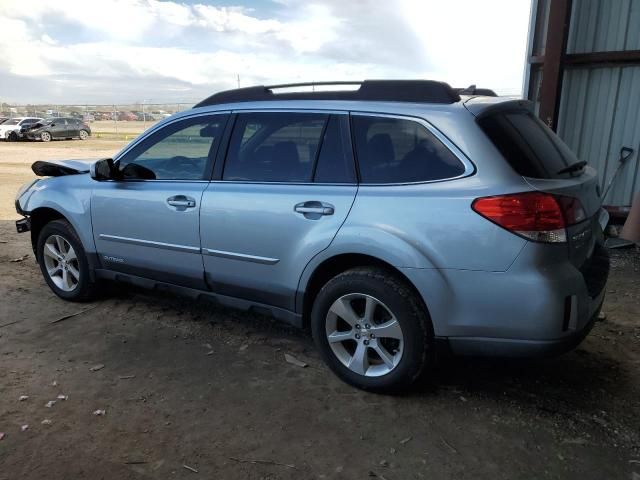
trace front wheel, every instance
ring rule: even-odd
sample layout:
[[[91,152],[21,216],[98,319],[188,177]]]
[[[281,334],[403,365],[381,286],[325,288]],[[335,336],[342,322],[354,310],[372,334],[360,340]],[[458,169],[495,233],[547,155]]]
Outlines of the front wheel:
[[[88,261],[81,242],[72,226],[66,220],[54,220],[44,226],[38,237],[37,250],[38,261],[45,280],[54,293],[65,300],[76,301],[85,301],[91,299],[95,293],[95,284],[91,281]]]
[[[41,140],[44,142],[49,142],[51,139],[52,138],[50,133],[48,132],[42,132],[41,135]]]
[[[330,368],[343,380],[352,385],[365,390],[388,393],[406,390],[427,370],[433,359],[433,330],[427,311],[418,297],[404,281],[391,273],[377,268],[363,267],[349,270],[333,278],[321,289],[314,302],[311,319],[313,336],[323,358]]]
[[[7,138],[8,140],[9,141],[14,142],[18,140],[18,136],[16,132],[10,132]]]

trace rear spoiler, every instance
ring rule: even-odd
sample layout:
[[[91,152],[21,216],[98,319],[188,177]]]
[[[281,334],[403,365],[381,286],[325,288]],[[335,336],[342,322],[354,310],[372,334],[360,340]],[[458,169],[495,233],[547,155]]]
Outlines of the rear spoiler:
[[[464,102],[464,105],[467,110],[475,116],[479,118],[499,112],[510,111],[521,111],[523,110],[534,111],[534,104],[527,100],[504,97],[473,97]]]

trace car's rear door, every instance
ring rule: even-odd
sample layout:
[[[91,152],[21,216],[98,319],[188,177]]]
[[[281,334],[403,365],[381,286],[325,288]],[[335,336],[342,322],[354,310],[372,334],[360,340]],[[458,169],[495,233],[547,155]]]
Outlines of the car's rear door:
[[[109,269],[194,288],[205,288],[200,240],[200,218],[201,198],[210,178],[212,164],[228,115],[222,113],[216,114],[196,115],[176,120],[158,129],[118,157],[124,180],[96,182],[91,202],[93,230],[96,248],[103,266]]]
[[[348,115],[339,113],[278,111],[266,112],[238,112],[229,142],[224,166],[217,161],[214,179],[204,192],[201,211],[201,238],[206,277],[212,289],[219,293],[287,309],[294,310],[295,294],[301,273],[310,260],[329,245],[348,215],[356,194],[357,186],[348,129]]]
[[[68,121],[67,132],[67,136],[70,137],[78,137],[81,123],[81,119],[71,119]]]

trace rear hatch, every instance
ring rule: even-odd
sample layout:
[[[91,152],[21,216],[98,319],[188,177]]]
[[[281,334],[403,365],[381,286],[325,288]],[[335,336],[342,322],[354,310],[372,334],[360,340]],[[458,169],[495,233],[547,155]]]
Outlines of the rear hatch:
[[[509,101],[501,104],[494,104],[477,115],[479,125],[515,171],[535,190],[551,194],[571,204],[571,199],[578,199],[579,205],[575,203],[574,208],[582,207],[582,212],[577,213],[578,222],[567,227],[567,243],[570,262],[583,272],[591,294],[601,288],[596,278],[604,276],[590,271],[593,263],[598,264],[598,268],[604,268],[606,252],[603,246],[603,232],[608,216],[601,208],[601,199],[596,171],[579,160],[560,138],[541,122],[531,111],[529,102]],[[595,277],[589,281],[587,275]]]

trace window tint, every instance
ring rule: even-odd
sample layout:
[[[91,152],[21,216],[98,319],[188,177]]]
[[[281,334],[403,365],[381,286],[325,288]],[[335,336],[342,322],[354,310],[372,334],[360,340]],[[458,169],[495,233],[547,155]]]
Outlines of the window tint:
[[[200,116],[169,124],[153,134],[130,151],[120,160],[120,169],[126,177],[132,169],[126,169],[127,165],[133,163],[144,167],[152,171],[156,179],[198,180],[204,178],[211,153],[222,135],[227,115],[213,115],[208,117]]]
[[[346,138],[348,131],[348,117],[345,115],[338,116],[333,114],[330,118],[325,131],[315,171],[314,182],[323,183],[355,183],[355,172],[348,138]]]
[[[223,175],[223,180],[244,181],[289,182],[311,182],[313,170],[325,125],[328,119],[328,115],[308,113],[269,113],[259,112],[238,115],[230,143]]]
[[[456,177],[464,173],[464,166],[453,153],[422,125],[412,120],[354,115],[352,119],[356,149],[362,183],[399,183],[429,181]]]
[[[559,176],[557,172],[569,165],[576,162],[577,158],[561,140],[536,117],[528,111],[512,111],[514,112],[498,113],[482,118],[479,122],[480,126],[516,172],[523,176],[538,178],[554,178]]]

